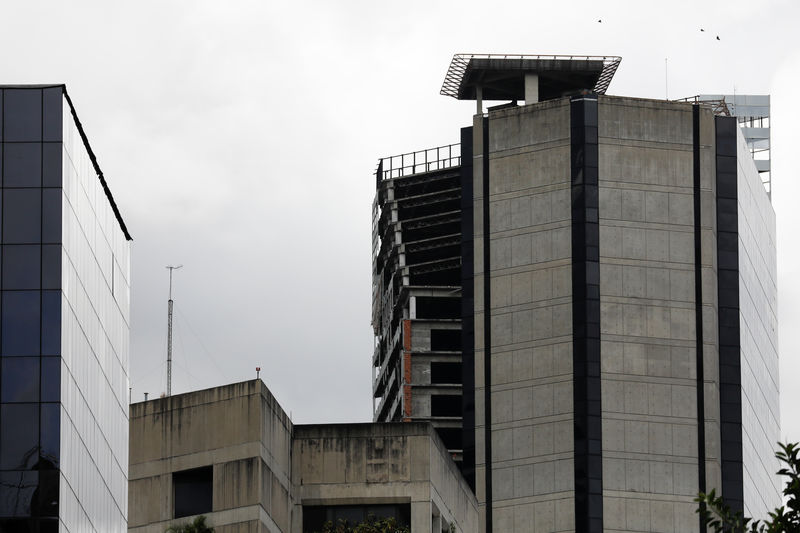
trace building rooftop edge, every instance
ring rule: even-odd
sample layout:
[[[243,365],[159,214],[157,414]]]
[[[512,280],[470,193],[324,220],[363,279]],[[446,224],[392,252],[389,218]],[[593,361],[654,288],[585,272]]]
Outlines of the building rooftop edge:
[[[70,111],[83,143],[106,196],[123,233],[128,241],[133,240],[122,217],[119,209],[116,203],[105,179],[104,174],[97,161],[97,157],[91,147],[82,124],[78,118],[76,110],[68,93],[64,83],[56,83],[52,84],[0,84],[0,89],[40,89],[61,88],[64,96],[70,108]]]

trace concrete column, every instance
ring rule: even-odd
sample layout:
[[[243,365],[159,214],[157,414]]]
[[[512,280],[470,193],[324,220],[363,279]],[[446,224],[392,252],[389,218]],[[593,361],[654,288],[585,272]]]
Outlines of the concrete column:
[[[430,501],[411,501],[411,529],[412,533],[424,533],[430,531],[431,525],[431,505]],[[431,532],[434,533],[441,533],[439,532]]]
[[[482,107],[483,94],[482,96],[482,87],[477,85],[476,90],[476,101],[477,105],[476,114],[481,115],[482,115],[483,112]]]
[[[537,103],[539,100],[539,79],[537,74],[526,74],[524,82],[525,90],[525,103],[528,104]]]

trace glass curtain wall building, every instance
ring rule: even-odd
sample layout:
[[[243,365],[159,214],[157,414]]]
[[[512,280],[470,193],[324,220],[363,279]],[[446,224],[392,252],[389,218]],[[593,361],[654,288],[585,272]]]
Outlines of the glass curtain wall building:
[[[125,532],[127,509],[129,305],[130,238],[63,85],[49,86],[0,86],[1,229],[0,234],[0,531],[17,532],[96,531]]]

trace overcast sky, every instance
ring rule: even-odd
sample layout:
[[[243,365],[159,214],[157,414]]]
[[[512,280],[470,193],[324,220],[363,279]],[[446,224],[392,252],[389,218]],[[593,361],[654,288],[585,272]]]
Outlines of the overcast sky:
[[[457,142],[460,127],[470,124],[475,105],[438,95],[451,55],[460,52],[617,55],[624,57],[608,94],[672,99],[702,93],[772,94],[774,205],[778,215],[782,420],[785,439],[800,440],[800,363],[800,271],[797,232],[800,222],[798,170],[792,163],[800,138],[796,92],[800,84],[800,4],[794,0],[630,2],[506,2],[493,9],[485,2],[183,1],[0,1],[0,83],[65,83],[133,238],[131,383],[134,401],[166,390],[166,314],[169,264],[184,264],[175,276],[174,394],[255,377],[255,366],[282,405],[299,423],[371,420],[371,311],[370,212],[378,157]]]

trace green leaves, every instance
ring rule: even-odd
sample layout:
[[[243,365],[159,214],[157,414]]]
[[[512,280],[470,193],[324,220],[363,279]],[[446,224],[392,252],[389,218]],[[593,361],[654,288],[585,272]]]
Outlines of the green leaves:
[[[325,523],[321,533],[410,533],[410,528],[399,524],[395,518],[378,518],[373,515],[369,515],[365,521],[351,526],[346,520],[339,520],[335,525],[331,520]]]
[[[173,525],[166,529],[164,533],[215,533],[214,528],[206,524],[206,517],[202,515],[195,517],[193,522],[177,525]]]
[[[709,529],[717,533],[800,533],[800,461],[798,457],[800,447],[799,443],[790,443],[786,444],[778,443],[780,450],[774,454],[785,466],[776,473],[787,478],[783,492],[785,499],[786,507],[782,506],[769,513],[769,519],[755,521],[739,512],[734,513],[724,502],[722,496],[718,496],[713,488],[709,493],[700,493],[694,501],[699,502],[698,512]]]

